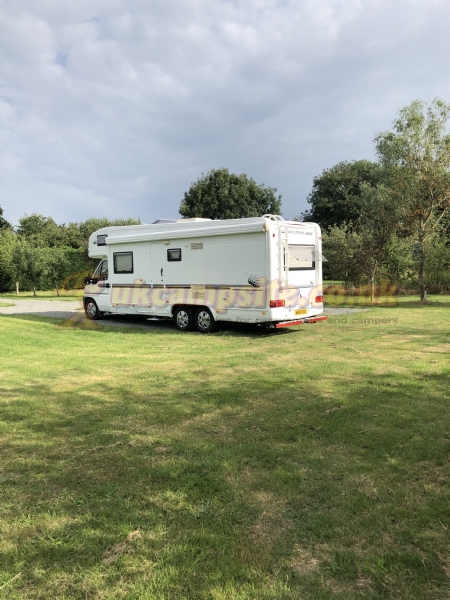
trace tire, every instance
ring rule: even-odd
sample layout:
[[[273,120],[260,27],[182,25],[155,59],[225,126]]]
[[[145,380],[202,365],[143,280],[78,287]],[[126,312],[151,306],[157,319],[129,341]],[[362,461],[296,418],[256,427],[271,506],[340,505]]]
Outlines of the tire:
[[[196,312],[194,322],[197,330],[202,333],[210,333],[216,330],[216,322],[213,317],[211,311],[206,307],[200,307]]]
[[[91,299],[87,299],[84,306],[85,310],[85,313],[88,318],[92,320],[97,320],[101,318],[102,314],[98,309],[97,305],[95,301]]]
[[[189,331],[193,330],[194,326],[194,322],[192,310],[184,306],[176,308],[173,314],[173,318],[176,328],[180,331]]]

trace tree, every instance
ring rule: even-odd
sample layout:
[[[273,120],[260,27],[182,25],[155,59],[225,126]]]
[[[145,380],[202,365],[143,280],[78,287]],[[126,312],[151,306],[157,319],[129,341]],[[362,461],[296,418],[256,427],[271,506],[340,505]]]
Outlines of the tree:
[[[182,217],[187,218],[201,217],[215,219],[228,219],[261,216],[268,213],[273,214],[281,214],[281,196],[276,196],[277,188],[266,187],[262,184],[258,185],[253,179],[249,179],[246,174],[237,175],[230,173],[226,167],[212,170],[192,184],[188,192],[184,192],[184,198],[180,205],[179,211]]]
[[[450,290],[450,246],[444,232],[441,228],[436,228],[432,235],[428,237],[426,244],[425,284],[432,293],[441,293]]]
[[[70,274],[70,261],[68,255],[69,251],[63,248],[46,248],[42,250],[43,270],[43,274],[48,281],[55,289],[58,297],[59,295],[59,287],[66,276]]]
[[[344,224],[355,223],[361,213],[363,202],[361,195],[363,185],[375,187],[384,181],[385,177],[384,169],[378,164],[367,160],[360,160],[351,162],[343,161],[332,167],[323,171],[321,175],[314,177],[312,190],[308,197],[308,202],[312,207],[301,215],[300,220],[318,223],[323,229]]]
[[[401,225],[389,188],[382,184],[373,187],[367,183],[362,183],[360,191],[360,215],[355,221],[346,222],[340,226],[334,225],[323,232],[324,253],[328,261],[325,268],[327,277],[342,279],[348,284],[359,285],[363,283],[370,283],[371,288],[371,299],[374,299],[375,284],[380,282],[381,278],[387,275],[387,266],[391,258],[390,249],[392,240],[396,233],[396,229]]]
[[[0,292],[10,291],[11,287],[12,281],[10,273],[9,258],[8,247],[7,240],[11,234],[12,230],[8,229],[0,229]]]
[[[382,132],[375,137],[376,149],[382,164],[388,169],[392,187],[392,197],[400,205],[405,223],[415,237],[415,249],[420,297],[423,302],[426,298],[425,283],[426,251],[426,242],[448,213],[450,208],[450,135],[446,129],[446,123],[450,115],[450,105],[442,100],[436,99],[428,104],[417,100],[399,111],[399,116],[394,122],[394,131]]]
[[[323,242],[323,253],[327,260],[324,266],[324,277],[330,279],[342,280],[347,284],[360,285],[363,277],[358,259],[362,251],[363,242],[360,234],[350,228],[350,224],[344,224],[339,227],[335,225],[322,232]]]
[[[3,212],[4,212],[1,206],[0,207],[0,233],[2,230],[11,229],[12,227],[8,221],[5,221],[7,220],[3,218]]]
[[[414,287],[415,283],[412,278],[415,272],[414,263],[412,253],[412,238],[399,235],[395,232],[389,242],[387,249],[387,257],[385,265],[385,274],[388,279],[399,288],[408,289]]]
[[[58,226],[58,247],[68,247],[78,249],[83,247],[83,237],[78,223],[70,223],[67,225],[63,224]]]
[[[400,224],[397,209],[391,195],[390,189],[381,184],[376,187],[372,187],[365,182],[361,187],[361,197],[362,201],[361,214],[355,225],[356,229],[359,233],[361,238],[361,249],[356,259],[359,263],[360,270],[370,282],[371,288],[371,300],[374,300],[374,289],[377,277],[388,262],[390,242]]]
[[[46,217],[36,213],[29,215],[26,214],[19,219],[19,225],[16,232],[28,240],[32,244],[35,246],[44,247],[51,247],[59,245],[60,232],[56,223],[51,217]]]
[[[24,256],[25,276],[31,286],[34,296],[36,296],[36,288],[40,287],[40,282],[45,270],[44,249],[39,247],[34,246],[30,243],[26,243],[24,249]]]
[[[16,293],[19,294],[20,281],[26,276],[26,253],[27,241],[22,237],[17,235],[11,230],[3,233],[2,238],[1,252],[2,268],[15,283]]]

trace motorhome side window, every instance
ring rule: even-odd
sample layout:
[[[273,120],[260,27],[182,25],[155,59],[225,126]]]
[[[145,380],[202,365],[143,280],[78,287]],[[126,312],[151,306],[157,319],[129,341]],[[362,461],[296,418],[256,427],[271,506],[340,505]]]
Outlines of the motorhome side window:
[[[181,248],[176,248],[178,249],[168,249],[167,252],[167,260],[170,261],[181,261]]]
[[[315,269],[315,261],[314,246],[288,244],[288,265],[289,271],[304,270]]]
[[[106,244],[106,237],[108,237],[106,233],[105,235],[98,235],[97,238],[97,246],[105,246]]]
[[[118,274],[129,273],[133,273],[133,252],[120,252],[113,254],[114,264],[114,273]]]

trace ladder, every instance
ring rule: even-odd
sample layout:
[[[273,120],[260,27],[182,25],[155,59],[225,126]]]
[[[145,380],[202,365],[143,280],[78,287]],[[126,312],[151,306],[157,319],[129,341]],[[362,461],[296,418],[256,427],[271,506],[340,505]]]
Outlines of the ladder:
[[[278,269],[280,280],[280,288],[288,287],[288,227],[283,217],[277,215],[265,214],[262,218],[268,219],[277,224],[278,232]]]

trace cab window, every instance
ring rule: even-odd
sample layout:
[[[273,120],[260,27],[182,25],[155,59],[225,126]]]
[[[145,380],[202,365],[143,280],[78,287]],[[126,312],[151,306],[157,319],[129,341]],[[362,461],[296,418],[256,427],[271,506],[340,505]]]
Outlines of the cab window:
[[[99,263],[93,275],[93,279],[97,279],[99,281],[107,280],[108,278],[108,260],[104,260]]]
[[[101,274],[101,270],[103,262],[102,260],[98,265],[96,269],[93,274],[92,278],[95,279],[100,279]]]
[[[103,262],[102,260],[101,271],[101,275],[100,279],[103,281],[108,279],[108,262],[109,261],[105,260]]]

